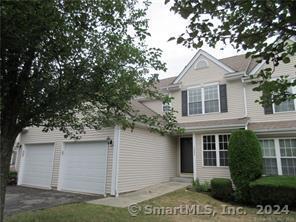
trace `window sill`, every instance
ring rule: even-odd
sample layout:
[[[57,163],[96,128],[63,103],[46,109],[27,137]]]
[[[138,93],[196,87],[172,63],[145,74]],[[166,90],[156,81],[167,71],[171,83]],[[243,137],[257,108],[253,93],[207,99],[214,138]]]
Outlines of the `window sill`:
[[[197,114],[188,114],[187,118],[188,117],[203,116],[212,115],[218,114],[222,114],[222,112],[209,112],[211,113]]]
[[[229,166],[202,166],[202,168],[218,168],[225,169],[229,169]]]
[[[274,110],[273,114],[280,114],[278,115],[287,114],[296,113],[296,110],[292,111],[287,111],[275,112]]]

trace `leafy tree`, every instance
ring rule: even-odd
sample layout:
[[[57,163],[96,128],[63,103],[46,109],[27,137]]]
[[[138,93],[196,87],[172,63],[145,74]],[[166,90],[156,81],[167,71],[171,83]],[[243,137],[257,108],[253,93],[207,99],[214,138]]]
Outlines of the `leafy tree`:
[[[75,1],[52,0],[54,1],[1,1],[1,137],[1,165],[0,169],[1,179],[1,220],[2,222],[7,177],[12,149],[16,136],[27,126],[41,126],[46,131],[57,128],[62,131],[68,136],[74,137],[84,132],[85,128],[99,129],[103,127],[117,124],[125,128],[134,127],[135,123],[144,123],[160,133],[168,133],[178,129],[172,112],[164,115],[149,116],[139,113],[133,109],[130,102],[134,97],[142,95],[167,101],[169,99],[156,92],[154,85],[158,75],[148,75],[149,70],[165,70],[165,65],[159,61],[161,50],[154,48],[148,48],[144,43],[147,36],[148,23],[146,17],[146,12],[149,2],[140,5],[135,0],[95,1],[83,0]]]
[[[253,83],[257,84],[254,90],[263,92],[259,102],[265,105],[269,105],[272,101],[278,104],[288,99],[295,99],[296,95],[291,93],[287,93],[288,88],[296,85],[296,80],[292,81],[288,81],[287,77],[283,72],[283,76],[276,80],[272,80],[271,76],[276,66],[281,62],[287,63],[291,62],[296,66],[294,55],[296,51],[296,41],[288,41],[296,36],[296,1],[290,0],[268,0],[264,1],[260,0],[198,0],[194,1],[188,0],[172,0],[171,10],[181,15],[184,19],[188,19],[190,22],[186,28],[186,32],[182,33],[176,40],[177,44],[182,44],[188,47],[201,48],[204,42],[213,48],[220,42],[231,45],[238,50],[243,49],[248,51],[246,56],[254,58],[260,63],[262,59],[268,64],[272,64],[273,68],[264,69],[253,79]],[[165,0],[166,4],[171,0]],[[176,39],[173,36],[170,40]]]

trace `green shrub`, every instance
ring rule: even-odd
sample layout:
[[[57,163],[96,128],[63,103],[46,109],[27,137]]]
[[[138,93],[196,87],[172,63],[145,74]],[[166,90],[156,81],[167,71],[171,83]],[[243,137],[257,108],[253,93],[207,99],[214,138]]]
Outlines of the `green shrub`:
[[[264,205],[266,204],[270,205],[275,204],[281,205],[296,206],[296,176],[271,176],[269,177],[263,177],[254,181],[250,183],[250,189],[251,199],[254,204],[260,204]]]
[[[13,171],[9,172],[9,174],[7,184],[10,185],[16,185],[17,183],[17,172]]]
[[[210,183],[207,181],[203,182],[205,183],[200,183],[198,179],[197,180],[193,180],[192,183],[192,189],[197,192],[208,192],[210,189]]]
[[[252,131],[246,130],[239,130],[234,132],[233,132],[230,138],[229,149],[229,166],[231,177],[236,189],[235,194],[237,200],[243,202],[250,202],[249,183],[259,178],[262,174],[263,163],[261,149],[260,144],[256,136]]]
[[[230,179],[220,178],[215,178],[211,180],[211,195],[215,198],[222,200],[230,200],[232,197],[233,190],[232,187],[232,183]]]

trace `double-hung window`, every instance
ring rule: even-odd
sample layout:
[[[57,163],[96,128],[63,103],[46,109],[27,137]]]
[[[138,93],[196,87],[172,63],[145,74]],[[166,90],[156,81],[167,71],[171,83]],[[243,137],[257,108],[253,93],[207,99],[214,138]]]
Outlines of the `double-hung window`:
[[[276,156],[275,149],[275,144],[273,139],[266,139],[260,141],[262,150],[263,158],[263,167],[264,165],[263,171],[264,175],[277,175],[278,173]]]
[[[204,112],[207,113],[215,112],[219,112],[219,97],[218,92],[219,88],[218,85],[212,85],[214,86],[209,86],[204,88]]]
[[[283,175],[296,176],[296,139],[279,139],[279,143],[281,160],[282,173]]]
[[[284,138],[280,139],[264,139],[260,140],[262,151],[263,156],[264,174],[267,175],[283,175],[296,176],[296,138]]]
[[[273,108],[275,113],[278,112],[287,112],[296,111],[296,99],[290,99],[288,100],[287,100],[279,104],[280,105],[273,104]],[[296,87],[290,87],[288,90],[288,92],[292,94],[296,94]]]
[[[188,89],[188,113],[189,115],[200,114],[210,113],[214,112],[218,112],[220,111],[219,90],[219,85],[215,84],[215,85],[206,86],[204,87],[200,87]]]
[[[203,165],[206,166],[228,166],[228,148],[230,135],[206,135],[204,136],[203,137]]]
[[[188,105],[189,115],[197,114],[201,114],[203,113],[202,106],[202,88],[196,88],[188,90]]]
[[[215,135],[208,135],[203,137],[203,153],[204,165],[207,166],[216,166],[217,164],[216,146],[216,141]]]
[[[171,104],[169,103],[164,102],[163,105],[163,112],[170,112],[171,110]]]

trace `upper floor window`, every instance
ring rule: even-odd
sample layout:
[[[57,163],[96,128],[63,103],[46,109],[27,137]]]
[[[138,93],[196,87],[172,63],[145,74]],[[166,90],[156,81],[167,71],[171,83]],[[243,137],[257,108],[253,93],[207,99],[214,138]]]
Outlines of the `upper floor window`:
[[[165,103],[164,101],[162,108],[163,108],[163,112],[170,112],[171,110],[171,104],[169,103]]]
[[[296,99],[289,99],[291,100],[287,100],[283,102],[278,105],[273,104],[274,113],[275,112],[287,112],[296,111]],[[288,89],[288,92],[292,94],[296,94],[296,87],[292,87]]]
[[[196,70],[199,69],[207,68],[208,66],[208,61],[206,60],[200,60],[198,61],[197,61],[194,67]]]
[[[188,89],[188,111],[189,115],[200,114],[215,112],[219,112],[220,110],[219,103],[220,105],[219,96],[219,85],[211,85],[209,86],[201,87],[190,89]]]

